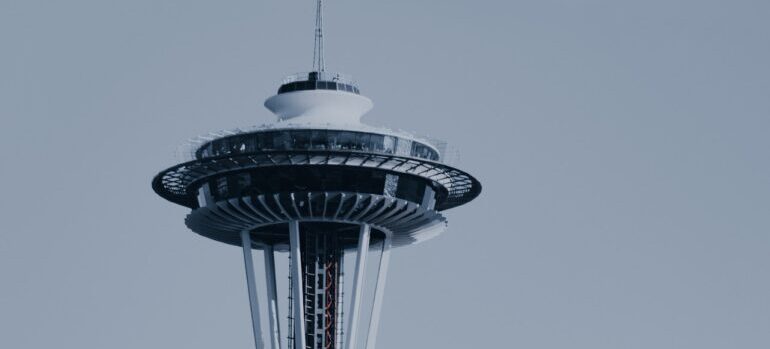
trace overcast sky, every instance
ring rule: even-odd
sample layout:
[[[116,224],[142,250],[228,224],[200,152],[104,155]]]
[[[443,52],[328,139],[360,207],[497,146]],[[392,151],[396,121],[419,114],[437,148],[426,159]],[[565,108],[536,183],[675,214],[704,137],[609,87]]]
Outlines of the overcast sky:
[[[365,121],[443,138],[462,152],[459,166],[481,179],[485,191],[473,203],[447,212],[451,228],[437,239],[393,252],[378,348],[677,349],[769,348],[770,336],[770,2],[733,0],[561,1],[373,1],[329,0],[326,10],[327,69],[353,74],[376,106]],[[282,76],[312,68],[313,0],[125,0],[1,0],[0,5],[0,254],[0,348],[248,348],[253,344],[240,250],[196,236],[183,225],[187,210],[158,198],[149,185],[155,173],[174,164],[176,147],[190,137],[217,130],[260,124],[274,120],[261,103],[276,91]]]

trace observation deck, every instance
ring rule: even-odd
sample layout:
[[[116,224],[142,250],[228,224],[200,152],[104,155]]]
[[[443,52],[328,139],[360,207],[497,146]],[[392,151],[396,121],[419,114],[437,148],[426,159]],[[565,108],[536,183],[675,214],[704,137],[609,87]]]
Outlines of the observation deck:
[[[480,194],[480,182],[467,173],[440,162],[442,154],[429,142],[395,132],[387,132],[361,123],[359,118],[372,107],[371,101],[362,94],[350,76],[335,73],[311,72],[291,75],[283,80],[277,94],[267,99],[265,106],[276,114],[279,120],[272,127],[219,136],[201,143],[193,153],[193,159],[163,171],[153,179],[153,189],[164,198],[193,209],[187,220],[188,227],[202,235],[226,243],[239,244],[239,232],[245,229],[252,231],[255,243],[287,245],[281,237],[287,223],[293,220],[355,225],[370,224],[375,231],[386,231],[392,236],[394,245],[408,245],[434,236],[445,228],[446,220],[439,212],[467,203]]]
[[[315,72],[308,72],[293,74],[284,79],[278,91],[279,94],[297,91],[312,90],[329,90],[342,91],[356,94],[360,94],[359,88],[350,76],[344,74],[313,71]]]

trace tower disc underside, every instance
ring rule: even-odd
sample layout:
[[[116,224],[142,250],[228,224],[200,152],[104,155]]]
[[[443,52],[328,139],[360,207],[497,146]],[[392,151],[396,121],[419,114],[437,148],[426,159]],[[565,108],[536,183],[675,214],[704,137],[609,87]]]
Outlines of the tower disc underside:
[[[153,181],[153,189],[160,195],[170,201],[195,209],[201,206],[197,199],[201,185],[210,179],[246,171],[271,168],[280,172],[287,168],[300,168],[303,173],[310,173],[304,170],[313,167],[327,171],[333,168],[341,169],[345,172],[352,170],[369,170],[386,174],[409,177],[422,181],[436,192],[435,210],[441,211],[455,207],[471,201],[481,193],[481,184],[467,173],[443,164],[427,160],[395,155],[345,151],[264,151],[256,153],[220,156],[192,161],[176,165],[158,174]],[[307,190],[326,190],[320,187]]]
[[[327,223],[337,223],[337,231],[351,230],[351,239],[341,239],[342,248],[355,247],[355,227],[364,224],[391,236],[394,247],[418,243],[433,237],[445,230],[447,223],[446,218],[436,211],[423,208],[418,204],[404,200],[380,195],[343,192],[295,192],[269,195],[252,196],[220,201],[210,205],[193,210],[186,219],[187,226],[196,233],[221,242],[241,246],[239,235],[244,230],[250,231],[255,247],[269,245],[278,250],[285,250],[289,244],[289,238],[286,233],[286,224],[291,221]]]

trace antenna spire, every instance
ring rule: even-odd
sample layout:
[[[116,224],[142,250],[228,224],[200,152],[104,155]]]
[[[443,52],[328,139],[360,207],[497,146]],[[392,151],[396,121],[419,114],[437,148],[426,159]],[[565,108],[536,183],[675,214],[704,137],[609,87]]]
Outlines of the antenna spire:
[[[315,37],[314,52],[313,67],[314,71],[323,72],[325,71],[325,67],[323,45],[323,15],[322,0],[317,0],[316,18]]]

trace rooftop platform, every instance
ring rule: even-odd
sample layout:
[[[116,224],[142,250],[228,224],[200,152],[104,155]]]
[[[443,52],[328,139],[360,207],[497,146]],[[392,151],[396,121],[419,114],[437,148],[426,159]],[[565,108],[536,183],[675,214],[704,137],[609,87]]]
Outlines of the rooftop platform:
[[[356,94],[360,94],[358,87],[351,77],[347,75],[337,73],[321,72],[307,72],[294,74],[284,79],[278,91],[279,94],[297,91],[316,90],[331,90],[342,91]]]

